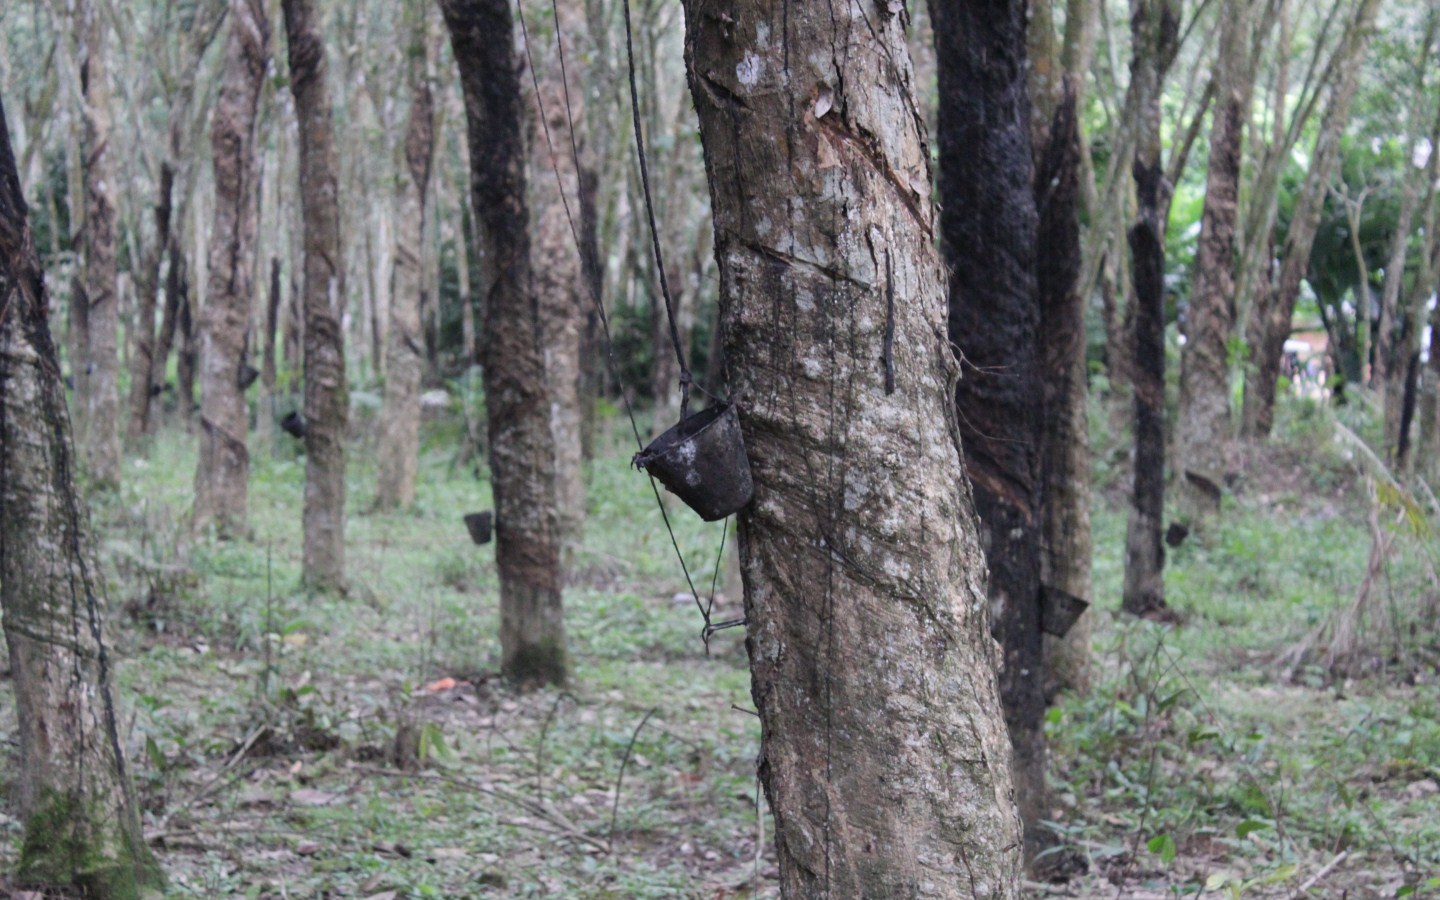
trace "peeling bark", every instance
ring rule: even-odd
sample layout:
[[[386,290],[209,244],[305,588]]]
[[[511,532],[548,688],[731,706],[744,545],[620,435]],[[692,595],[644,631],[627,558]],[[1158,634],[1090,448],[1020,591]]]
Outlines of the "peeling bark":
[[[216,182],[214,218],[208,251],[206,302],[201,314],[199,363],[201,372],[200,451],[196,475],[193,526],[197,531],[213,525],[222,536],[243,536],[247,531],[249,454],[247,444],[248,412],[238,380],[244,349],[244,338],[253,298],[252,270],[258,217],[257,166],[255,126],[269,55],[269,26],[261,0],[232,0],[221,86],[214,113],[211,138]]]
[[[946,332],[944,269],[935,247],[928,159],[899,6],[864,9],[852,4],[686,0],[687,60],[711,189],[727,359],[755,484],[755,501],[738,516],[753,696],[763,729],[759,773],[773,812],[783,896],[1015,897],[1020,843],[984,588],[984,563],[961,455],[952,394],[958,373]]]
[[[492,484],[496,507],[496,559],[500,581],[502,672],[521,682],[563,683],[569,673],[563,620],[561,556],[555,497],[555,460],[543,350],[543,318],[531,268],[531,230],[526,198],[524,113],[513,36],[514,25],[507,0],[441,0],[465,97],[470,155],[472,203],[482,267],[482,359]]]
[[[324,44],[313,0],[283,0],[289,66],[299,130],[299,181],[303,227],[304,396],[306,471],[303,518],[303,580],[311,589],[344,590],[345,472],[344,440],[348,419],[348,404],[342,324],[345,301],[344,266],[339,213],[338,165],[326,72]]]
[[[0,103],[0,602],[14,688],[18,728],[17,807],[26,824],[16,877],[19,884],[77,890],[85,896],[108,898],[137,897],[142,888],[160,888],[164,879],[142,837],[138,812],[129,791],[112,690],[112,663],[103,638],[104,578],[98,566],[86,508],[74,482],[75,456],[58,357],[48,326],[48,297],[29,227],[3,107]]]

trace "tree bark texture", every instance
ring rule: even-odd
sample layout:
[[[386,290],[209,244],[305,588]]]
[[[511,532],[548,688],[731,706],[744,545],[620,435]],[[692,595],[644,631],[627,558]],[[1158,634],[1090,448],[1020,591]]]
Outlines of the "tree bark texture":
[[[106,68],[105,33],[96,4],[90,0],[81,0],[75,13],[81,34],[80,76],[85,105],[83,145],[85,214],[83,234],[85,261],[87,341],[86,354],[75,375],[78,399],[84,404],[86,424],[84,448],[86,470],[95,485],[107,488],[119,487],[120,476],[118,364],[118,314],[116,240],[116,213],[111,199],[110,130],[110,76]]]
[[[545,370],[550,396],[550,415],[555,451],[555,485],[557,520],[562,544],[568,554],[581,539],[586,511],[586,494],[583,471],[581,346],[586,314],[589,305],[581,237],[581,185],[591,167],[586,142],[584,96],[580,69],[583,50],[573,38],[584,33],[584,12],[577,0],[559,0],[554,35],[566,41],[563,73],[559,45],[543,38],[535,23],[549,17],[551,2],[527,0],[528,41],[535,79],[524,81],[529,131],[529,207],[533,214],[531,247],[534,287],[541,305]]]
[[[1195,278],[1187,315],[1186,342],[1182,352],[1176,452],[1179,519],[1197,532],[1211,528],[1219,513],[1231,431],[1228,346],[1234,323],[1235,244],[1243,134],[1249,117],[1252,76],[1250,69],[1250,0],[1226,0],[1221,12],[1219,56],[1216,77],[1219,86],[1211,130],[1205,199],[1195,263]]]
[[[83,895],[104,898],[137,896],[142,886],[158,887],[164,880],[142,837],[138,813],[129,792],[112,690],[112,664],[103,637],[104,577],[98,566],[86,508],[74,482],[75,458],[58,355],[48,327],[48,301],[0,103],[0,603],[17,708],[19,748],[16,806],[26,825],[16,877],[19,883],[79,890]]]
[[[244,353],[244,337],[253,300],[253,274],[258,211],[258,156],[255,143],[255,123],[269,57],[270,30],[262,0],[232,0],[219,97],[215,106],[211,138],[216,183],[214,217],[208,250],[206,302],[200,316],[200,450],[196,479],[193,527],[198,530],[213,525],[222,536],[244,535],[247,526],[249,452],[247,446],[248,410],[238,381]]]
[[[753,696],[763,729],[759,774],[774,814],[782,895],[793,897],[1014,897],[1021,849],[984,587],[984,561],[964,471],[953,401],[958,368],[946,334],[946,279],[934,242],[935,223],[922,116],[915,105],[902,10],[834,2],[804,4],[686,0],[687,60],[711,191],[727,360],[755,486],[755,500],[738,516]]]
[[[133,447],[139,445],[149,432],[152,395],[156,365],[156,300],[162,289],[160,274],[166,251],[169,245],[173,209],[174,169],[167,160],[161,167],[158,201],[155,208],[156,235],[153,244],[146,251],[140,275],[136,280],[137,292],[137,305],[130,370],[131,380],[126,440]]]
[[[434,145],[434,100],[425,76],[427,45],[422,17],[411,42],[410,111],[400,160],[402,173],[398,185],[398,208],[390,317],[386,337],[384,404],[381,419],[376,506],[380,509],[397,509],[411,505],[415,498],[419,444],[419,399],[424,351],[420,314],[420,298],[422,287],[422,250],[425,230],[426,202]]]
[[[1341,137],[1349,120],[1349,109],[1357,88],[1360,64],[1369,41],[1379,0],[1361,0],[1338,60],[1337,80],[1324,114],[1304,182],[1297,197],[1284,244],[1280,271],[1272,283],[1263,283],[1253,301],[1246,327],[1246,340],[1249,350],[1243,405],[1242,436],[1261,440],[1270,434],[1283,345],[1288,336],[1301,281],[1308,269],[1309,259],[1331,177],[1339,158]]]
[[[1134,476],[1131,507],[1127,522],[1125,569],[1122,604],[1125,611],[1141,615],[1164,608],[1162,525],[1164,508],[1164,352],[1164,211],[1168,209],[1170,190],[1161,161],[1160,104],[1165,76],[1178,48],[1179,0],[1132,0],[1132,41],[1135,49],[1130,75],[1137,94],[1136,151],[1132,167],[1137,199],[1137,216],[1128,233],[1132,265],[1135,310],[1132,382],[1134,394]]]
[[[543,313],[531,268],[531,232],[526,197],[526,148],[519,66],[515,57],[512,16],[507,0],[441,0],[465,97],[470,155],[472,202],[482,268],[482,360],[492,485],[496,511],[496,558],[500,584],[502,672],[517,681],[563,684],[569,672],[563,622],[561,552],[556,508],[555,453],[543,347]]]
[[[1040,459],[1043,402],[1038,355],[1039,301],[1036,280],[1037,217],[1026,74],[1026,3],[1022,0],[935,0],[930,5],[938,65],[938,128],[942,246],[950,271],[948,333],[962,369],[955,393],[961,437],[990,574],[988,592],[994,631],[1005,653],[1000,675],[1001,695],[1013,748],[1013,780],[1025,832],[1027,861],[1043,848],[1042,820],[1046,817],[1043,667],[1039,604],[1043,519]]]
[[[1042,583],[1088,601],[1092,596],[1091,570],[1090,473],[1084,319],[1086,302],[1080,286],[1081,254],[1079,219],[1080,145],[1077,104],[1079,83],[1086,73],[1066,71],[1062,95],[1051,122],[1035,181],[1038,228],[1037,288],[1040,312],[1038,365],[1045,412],[1040,445],[1040,462],[1043,493],[1040,579]],[[1048,698],[1061,690],[1086,691],[1089,683],[1092,613],[1085,612],[1064,637],[1044,636],[1045,692]]]
[[[345,301],[344,262],[340,231],[338,165],[328,87],[323,36],[313,0],[283,0],[291,84],[299,127],[299,181],[303,227],[304,398],[306,467],[303,519],[303,580],[308,587],[324,590],[344,590],[345,475],[345,436],[348,418],[348,404],[342,324]]]

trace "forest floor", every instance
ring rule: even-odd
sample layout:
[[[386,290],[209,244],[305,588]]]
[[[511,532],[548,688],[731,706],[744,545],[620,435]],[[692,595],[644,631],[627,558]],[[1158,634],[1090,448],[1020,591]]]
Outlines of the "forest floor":
[[[460,516],[490,506],[488,482],[455,462],[456,425],[428,424],[416,508],[401,514],[371,514],[373,447],[360,437],[351,451],[348,596],[308,596],[298,587],[303,461],[282,433],[273,448],[252,447],[251,541],[190,539],[185,523],[194,471],[194,440],[172,430],[127,464],[124,490],[95,504],[93,519],[110,575],[111,641],[118,651],[122,725],[148,833],[177,897],[745,897],[777,895],[768,817],[753,774],[759,741],[740,629],[718,633],[706,653],[697,612],[649,490],[617,436],[590,470],[589,518],[565,602],[575,675],[568,689],[515,692],[497,679],[497,601],[492,547],[471,545]],[[1097,426],[1095,680],[1088,696],[1062,698],[1050,712],[1055,832],[1087,870],[1064,883],[1027,885],[1029,897],[1440,896],[1440,704],[1433,629],[1413,631],[1419,607],[1435,600],[1433,535],[1383,525],[1394,541],[1375,592],[1382,599],[1347,678],[1306,660],[1288,674],[1276,657],[1352,602],[1371,557],[1366,484],[1322,415],[1298,404],[1284,410],[1275,443],[1247,457],[1216,534],[1171,550],[1166,586],[1180,625],[1127,621],[1117,615],[1124,527],[1125,452]],[[671,522],[703,596],[715,585],[717,622],[740,608],[732,541],[716,566],[724,526],[703,524],[677,504]],[[19,823],[0,805],[0,871],[12,868]],[[13,744],[13,706],[3,705],[0,733]]]

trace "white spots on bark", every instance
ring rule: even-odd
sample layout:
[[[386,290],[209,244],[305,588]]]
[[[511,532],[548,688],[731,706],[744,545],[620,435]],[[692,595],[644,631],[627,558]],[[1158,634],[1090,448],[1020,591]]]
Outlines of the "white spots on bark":
[[[746,52],[740,63],[736,67],[736,77],[740,84],[747,88],[753,88],[758,82],[763,69],[763,60],[754,53]]]
[[[824,367],[820,361],[812,357],[807,357],[802,360],[801,364],[806,377],[814,380],[818,380],[824,372]]]
[[[761,49],[768,48],[769,44],[770,30],[768,23],[762,21],[757,23],[756,36],[756,46]]]

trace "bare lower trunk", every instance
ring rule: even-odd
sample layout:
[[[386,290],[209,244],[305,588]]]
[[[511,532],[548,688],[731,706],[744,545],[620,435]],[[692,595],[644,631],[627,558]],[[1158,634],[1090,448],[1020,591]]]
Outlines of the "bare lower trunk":
[[[963,371],[955,394],[962,443],[990,573],[988,592],[995,633],[1004,651],[999,685],[1013,749],[1013,780],[1025,834],[1025,856],[1029,862],[1044,848],[1046,803],[1042,637],[1040,626],[1040,589],[1043,486],[1039,477],[1043,395],[1039,379],[1038,332],[1040,313],[1036,282],[1037,218],[1026,75],[1025,2],[990,4],[963,0],[935,0],[930,6],[939,66],[938,129],[942,244],[951,273],[948,332]]]
[[[299,130],[299,180],[304,234],[303,289],[304,331],[304,395],[306,470],[303,521],[303,580],[308,587],[324,590],[344,590],[345,472],[344,438],[349,416],[342,325],[345,298],[343,253],[340,231],[337,158],[322,36],[312,0],[283,0],[292,93],[295,99]]]
[[[1065,75],[1066,87],[1048,130],[1048,142],[1034,182],[1039,216],[1037,246],[1045,248],[1038,260],[1037,283],[1041,319],[1039,364],[1045,412],[1039,459],[1044,487],[1041,582],[1089,602],[1091,595],[1090,453],[1089,449],[1084,320],[1086,303],[1078,282],[1080,275],[1079,193],[1080,161],[1077,94],[1084,72]],[[1063,637],[1044,636],[1047,698],[1063,689],[1084,693],[1089,685],[1092,614],[1086,611]]]
[[[193,525],[198,530],[213,525],[221,535],[244,535],[247,525],[249,455],[247,446],[248,412],[239,382],[244,350],[244,337],[253,298],[252,270],[258,214],[257,172],[254,132],[259,99],[269,58],[269,27],[261,0],[232,0],[221,90],[214,113],[212,133],[216,189],[215,210],[208,255],[206,300],[200,324],[201,410]]]
[[[1242,435],[1257,440],[1268,436],[1272,427],[1276,388],[1284,341],[1288,338],[1300,284],[1306,272],[1331,175],[1339,160],[1340,140],[1349,118],[1349,109],[1357,87],[1359,67],[1369,40],[1379,0],[1361,0],[1355,19],[1340,51],[1338,80],[1320,126],[1310,164],[1297,199],[1285,242],[1280,273],[1273,284],[1257,291],[1246,327],[1246,339],[1250,353],[1244,392]]]
[[[104,577],[97,564],[87,511],[74,482],[75,460],[57,351],[49,333],[43,278],[26,217],[3,108],[0,104],[0,602],[14,688],[18,731],[17,810],[26,823],[15,880],[21,884],[68,889],[97,898],[134,897],[144,888],[159,888],[164,880],[141,835],[138,812],[129,792],[112,689],[112,664],[103,639]]]
[[[1166,75],[1178,46],[1179,4],[1176,0],[1132,0],[1132,32],[1135,51],[1131,77],[1137,93],[1136,153],[1133,165],[1138,214],[1128,233],[1134,284],[1134,349],[1132,377],[1134,396],[1134,464],[1132,500],[1127,524],[1125,570],[1122,605],[1126,612],[1143,615],[1164,608],[1162,524],[1164,501],[1164,264],[1164,210],[1168,209],[1170,185],[1166,182],[1161,163],[1160,104]]]
[[[425,208],[434,142],[434,102],[424,73],[426,46],[423,16],[412,40],[411,104],[402,157],[402,174],[398,189],[399,214],[395,232],[393,292],[386,341],[384,406],[381,419],[376,508],[395,509],[410,505],[415,499],[419,443],[419,396],[424,352],[420,318]]]
[[[881,6],[690,1],[685,4],[690,81],[700,122],[714,213],[727,359],[755,484],[755,499],[739,516],[752,691],[763,729],[759,773],[774,813],[782,895],[796,897],[1015,897],[1020,841],[983,584],[984,562],[962,464],[952,404],[957,365],[947,345],[944,270],[937,253],[923,125],[916,114],[902,17]]]
[[[496,559],[500,581],[502,670],[513,680],[562,684],[569,673],[563,622],[561,556],[555,494],[555,452],[543,351],[543,312],[531,269],[530,219],[526,202],[524,113],[514,48],[512,19],[507,0],[441,0],[466,101],[473,209],[483,267],[481,293],[483,298],[482,355],[492,485],[496,507]]]
[[[83,34],[81,81],[85,100],[84,165],[85,212],[84,241],[88,347],[77,385],[84,384],[83,399],[87,425],[84,449],[86,469],[93,483],[107,489],[120,485],[118,362],[118,323],[117,269],[115,239],[116,213],[109,194],[112,188],[110,158],[110,76],[106,69],[103,28],[98,10],[92,0],[82,0],[76,15]]]
[[[1228,0],[1222,12],[1218,71],[1219,93],[1212,126],[1204,210],[1195,266],[1195,282],[1187,317],[1186,341],[1182,352],[1176,462],[1180,520],[1198,532],[1211,528],[1219,513],[1231,430],[1228,346],[1233,328],[1235,276],[1234,262],[1242,141],[1250,107],[1249,41],[1251,17],[1249,0]]]

